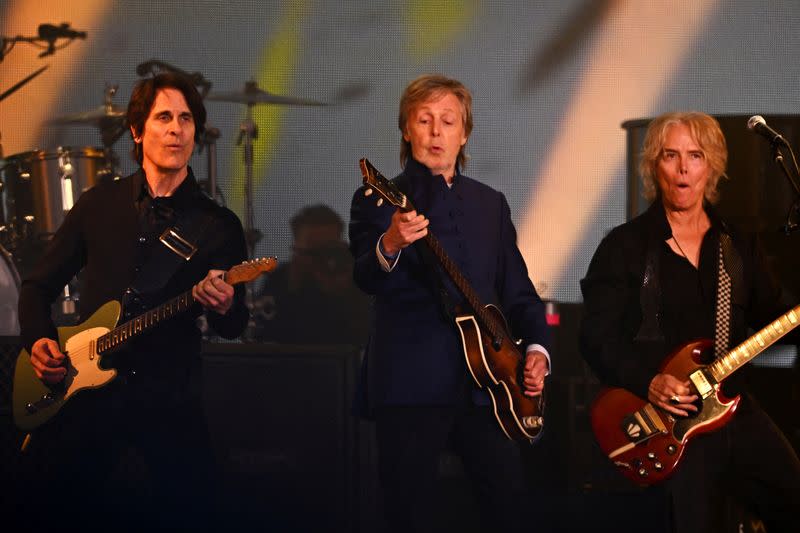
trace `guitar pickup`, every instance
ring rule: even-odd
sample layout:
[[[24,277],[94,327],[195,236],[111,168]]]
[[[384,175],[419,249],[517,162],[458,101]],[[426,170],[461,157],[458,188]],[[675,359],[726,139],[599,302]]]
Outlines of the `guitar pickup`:
[[[702,368],[690,373],[689,378],[702,398],[706,398],[714,391],[714,387]]]

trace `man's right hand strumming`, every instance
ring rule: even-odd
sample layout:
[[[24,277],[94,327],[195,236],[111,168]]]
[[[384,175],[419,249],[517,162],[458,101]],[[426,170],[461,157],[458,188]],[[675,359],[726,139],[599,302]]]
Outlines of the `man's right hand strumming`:
[[[31,362],[37,377],[47,384],[54,384],[63,380],[67,371],[64,365],[65,360],[65,356],[60,350],[58,343],[52,339],[46,338],[39,338],[33,345],[31,351]]]

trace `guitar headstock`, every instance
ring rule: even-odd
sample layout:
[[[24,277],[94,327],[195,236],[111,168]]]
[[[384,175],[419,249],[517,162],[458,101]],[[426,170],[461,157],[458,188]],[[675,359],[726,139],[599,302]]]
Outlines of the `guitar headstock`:
[[[365,196],[370,196],[374,191],[378,193],[380,197],[377,201],[378,206],[382,205],[384,200],[397,207],[406,211],[410,209],[410,203],[405,195],[389,180],[382,175],[366,158],[362,158],[359,163],[363,178],[364,185],[368,188],[364,191]]]
[[[257,278],[261,275],[272,271],[276,268],[278,263],[276,257],[268,257],[246,261],[233,267],[225,273],[225,281],[231,285],[248,282]]]

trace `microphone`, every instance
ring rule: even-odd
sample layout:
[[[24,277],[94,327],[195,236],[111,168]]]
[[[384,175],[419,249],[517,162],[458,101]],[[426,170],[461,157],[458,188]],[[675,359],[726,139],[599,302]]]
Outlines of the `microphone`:
[[[199,72],[190,73],[183,70],[168,63],[155,59],[151,59],[136,66],[136,74],[142,78],[150,74],[154,74],[161,71],[166,71],[175,73],[189,79],[195,86],[204,88],[203,97],[212,84]]]
[[[42,24],[38,26],[38,36],[42,39],[49,41],[54,41],[59,38],[78,39],[86,39],[88,33],[71,29],[69,23],[62,23],[61,25],[57,26],[50,24]]]
[[[192,77],[189,73],[172,65],[162,61],[154,59],[152,59],[139,64],[136,68],[137,75],[144,76],[155,72],[156,70],[173,72],[188,78]]]
[[[747,128],[769,140],[772,145],[778,144],[788,146],[788,143],[785,138],[770,127],[762,116],[758,115],[754,115],[747,121]]]
[[[48,46],[38,57],[43,57],[55,54],[55,41],[60,38],[74,39],[78,38],[82,39],[86,39],[87,33],[74,30],[69,27],[69,23],[62,23],[59,27],[51,24],[40,24],[38,27],[38,35],[41,40],[47,41]]]

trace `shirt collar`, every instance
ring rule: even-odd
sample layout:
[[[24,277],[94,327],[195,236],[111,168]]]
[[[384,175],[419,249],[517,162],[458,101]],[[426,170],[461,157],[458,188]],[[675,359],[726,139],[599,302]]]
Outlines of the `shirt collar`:
[[[656,198],[646,212],[646,216],[650,218],[655,233],[663,240],[669,239],[672,235],[672,231],[666,216],[666,212],[660,198]],[[710,221],[712,230],[719,231],[726,231],[726,226],[713,207],[710,203],[704,201],[703,207]]]
[[[191,167],[187,167],[188,173],[186,177],[170,197],[162,197],[167,203],[171,204],[175,207],[180,207],[191,201],[193,197],[199,190],[199,186],[193,174]],[[144,170],[140,168],[133,176],[133,181],[134,201],[138,204],[146,198],[152,199],[146,183],[145,174]]]
[[[436,182],[437,178],[443,186],[447,187],[447,184],[442,174],[434,175],[429,168],[417,161],[412,157],[408,157],[403,172],[405,174],[414,180],[427,178],[428,183]],[[455,187],[460,180],[461,175],[459,165],[456,163],[455,172],[453,177],[452,186]]]

